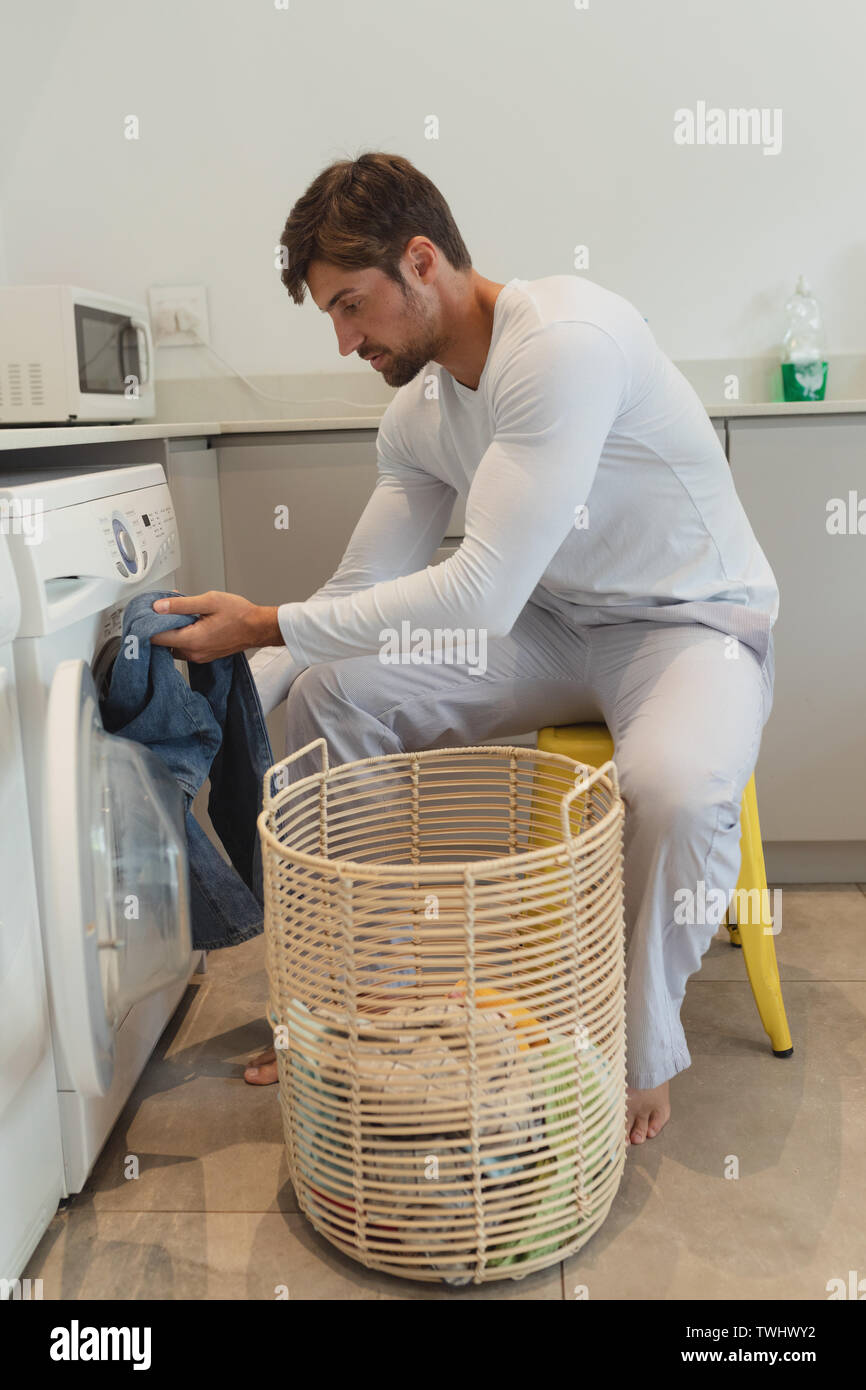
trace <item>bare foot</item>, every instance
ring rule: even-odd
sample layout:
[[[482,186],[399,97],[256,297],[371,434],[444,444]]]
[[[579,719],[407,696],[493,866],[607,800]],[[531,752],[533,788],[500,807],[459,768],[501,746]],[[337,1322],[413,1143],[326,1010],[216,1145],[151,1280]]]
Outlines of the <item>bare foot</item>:
[[[244,1079],[247,1083],[257,1085],[264,1085],[276,1083],[278,1079],[277,1063],[274,1049],[270,1048],[253,1059],[244,1072]]]
[[[642,1090],[627,1086],[627,1110],[626,1131],[630,1144],[639,1144],[657,1135],[670,1118],[669,1080],[655,1088]]]

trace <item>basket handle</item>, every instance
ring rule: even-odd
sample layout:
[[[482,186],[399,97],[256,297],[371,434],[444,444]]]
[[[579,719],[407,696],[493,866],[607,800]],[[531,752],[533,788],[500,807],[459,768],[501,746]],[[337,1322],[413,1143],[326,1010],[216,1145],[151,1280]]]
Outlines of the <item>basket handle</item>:
[[[566,842],[571,838],[568,814],[569,807],[576,796],[585,792],[596,782],[601,775],[609,771],[616,795],[620,796],[618,773],[613,760],[608,760],[599,767],[592,769],[589,775],[581,778],[579,774],[575,786],[566,793],[562,799],[560,809],[563,838]]]
[[[293,762],[314,748],[319,747],[321,751],[321,774],[327,777],[329,766],[327,745],[324,737],[319,737],[282,759],[267,770],[263,779],[263,807],[268,808],[278,793],[288,785],[288,779],[284,770]],[[271,792],[272,783],[275,789]]]

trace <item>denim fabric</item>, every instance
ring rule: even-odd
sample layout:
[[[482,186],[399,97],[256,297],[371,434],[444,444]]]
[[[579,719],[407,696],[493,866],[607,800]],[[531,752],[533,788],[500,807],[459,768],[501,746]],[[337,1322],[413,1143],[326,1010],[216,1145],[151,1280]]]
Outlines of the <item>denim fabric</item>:
[[[177,590],[137,594],[125,608],[120,650],[112,670],[109,689],[100,707],[106,731],[145,745],[165,762],[181,787],[185,800],[190,882],[190,906],[194,948],[215,949],[240,943],[263,931],[263,891],[261,849],[256,823],[262,804],[262,779],[273,758],[264,717],[246,656],[240,653],[207,663],[189,663],[189,686],[176,668],[169,647],[151,645],[151,635],[195,623],[195,616],[155,613],[151,606],[157,598],[177,596]],[[191,802],[209,775],[211,784],[207,812],[231,863],[227,864],[192,814]]]

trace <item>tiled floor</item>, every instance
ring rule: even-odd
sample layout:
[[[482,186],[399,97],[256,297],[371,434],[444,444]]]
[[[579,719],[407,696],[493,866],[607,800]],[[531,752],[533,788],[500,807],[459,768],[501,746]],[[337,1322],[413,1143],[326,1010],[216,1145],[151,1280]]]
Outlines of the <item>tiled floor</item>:
[[[796,886],[783,893],[783,928],[776,941],[795,1052],[791,1059],[774,1059],[757,1017],[740,952],[717,938],[688,989],[683,1015],[693,1063],[672,1085],[673,1118],[661,1136],[629,1151],[621,1186],[605,1224],[576,1257],[521,1281],[458,1289],[372,1273],[334,1250],[299,1216],[284,1157],[276,1086],[258,1089],[244,1084],[241,1064],[270,1040],[262,1017],[266,993],[262,939],[209,957],[207,975],[196,976],[109,1141],[85,1191],[57,1214],[24,1273],[44,1279],[44,1298],[274,1299],[277,1286],[302,1299],[576,1299],[822,1299],[829,1278],[866,1275],[866,970],[866,885]],[[141,1171],[137,1181],[124,1178],[124,1160],[137,1154]]]

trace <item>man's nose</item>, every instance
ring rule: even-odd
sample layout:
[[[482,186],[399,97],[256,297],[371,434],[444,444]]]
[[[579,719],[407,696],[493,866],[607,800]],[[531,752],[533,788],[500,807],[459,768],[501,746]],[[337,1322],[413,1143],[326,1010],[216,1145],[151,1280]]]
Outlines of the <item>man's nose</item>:
[[[357,350],[359,346],[363,343],[363,334],[348,327],[337,328],[338,344],[339,351],[341,355],[345,356]]]

